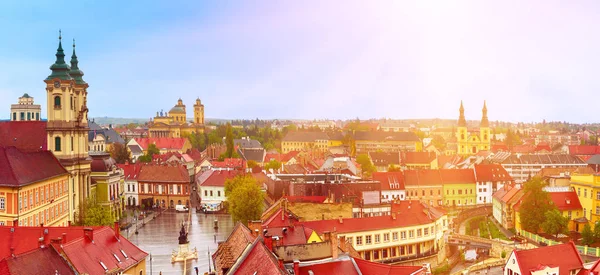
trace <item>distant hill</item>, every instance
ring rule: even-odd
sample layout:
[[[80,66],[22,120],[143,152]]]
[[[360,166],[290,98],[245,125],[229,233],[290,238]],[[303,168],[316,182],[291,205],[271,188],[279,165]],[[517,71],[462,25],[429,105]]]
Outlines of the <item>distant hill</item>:
[[[125,118],[105,117],[95,117],[90,119],[91,122],[92,120],[96,123],[102,125],[106,125],[110,124],[115,125],[123,125],[131,123],[140,124],[144,124],[150,121],[146,118]],[[208,123],[212,122],[218,124],[225,123],[232,120],[224,119],[220,119],[206,118],[206,123]]]

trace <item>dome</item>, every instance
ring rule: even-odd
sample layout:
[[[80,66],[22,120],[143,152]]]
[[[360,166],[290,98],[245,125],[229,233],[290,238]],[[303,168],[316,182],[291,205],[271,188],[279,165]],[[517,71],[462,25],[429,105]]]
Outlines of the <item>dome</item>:
[[[168,112],[171,113],[185,113],[185,111],[183,107],[181,106],[175,106]]]

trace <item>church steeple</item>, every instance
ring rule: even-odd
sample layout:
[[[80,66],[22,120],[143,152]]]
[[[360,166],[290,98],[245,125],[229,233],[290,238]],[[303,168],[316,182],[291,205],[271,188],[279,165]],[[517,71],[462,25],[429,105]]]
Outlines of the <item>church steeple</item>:
[[[50,66],[52,73],[48,76],[46,80],[50,80],[56,78],[63,80],[73,80],[69,73],[70,69],[69,65],[64,60],[65,55],[62,46],[62,37],[60,29],[59,31],[59,44],[56,55],[56,59],[55,63]]]
[[[75,39],[73,39],[73,52],[70,63],[71,63],[71,69],[69,73],[73,78],[74,79],[76,84],[87,84],[82,78],[84,74],[78,67],[78,59],[76,55],[75,48],[76,47],[75,43]]]
[[[487,111],[486,102],[484,99],[484,105],[482,111],[482,116],[481,123],[480,127],[489,127],[489,121],[487,115]]]
[[[460,115],[459,116],[458,123],[458,127],[465,127],[467,126],[466,121],[464,114],[464,109],[462,100],[461,99],[461,104],[459,110]]]

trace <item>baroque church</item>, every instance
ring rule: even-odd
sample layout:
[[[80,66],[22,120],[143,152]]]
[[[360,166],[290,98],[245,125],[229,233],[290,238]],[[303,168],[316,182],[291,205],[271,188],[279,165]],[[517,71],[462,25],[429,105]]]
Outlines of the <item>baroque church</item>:
[[[482,111],[482,117],[479,129],[468,129],[466,120],[464,114],[464,109],[462,101],[459,109],[459,113],[458,125],[456,133],[456,137],[457,151],[458,155],[472,155],[476,154],[480,151],[485,151],[490,150],[491,146],[489,121],[487,115],[487,109],[485,101]]]
[[[183,137],[189,134],[196,133],[204,133],[204,106],[198,97],[194,106],[194,120],[190,122],[187,120],[186,109],[186,105],[184,105],[182,99],[180,98],[175,106],[167,113],[162,111],[158,112],[150,123],[148,132],[150,138],[158,138],[163,137],[176,138]]]
[[[47,142],[47,147],[56,157],[69,174],[69,208],[72,212],[71,219],[75,215],[74,211],[90,196],[90,176],[91,170],[90,165],[92,161],[88,154],[88,126],[87,89],[89,85],[83,79],[84,72],[78,68],[78,60],[75,50],[75,44],[73,40],[73,51],[70,62],[70,67],[65,61],[65,55],[62,46],[62,36],[59,34],[59,43],[56,55],[56,61],[50,66],[51,74],[45,79],[47,96],[47,122],[46,126]]]

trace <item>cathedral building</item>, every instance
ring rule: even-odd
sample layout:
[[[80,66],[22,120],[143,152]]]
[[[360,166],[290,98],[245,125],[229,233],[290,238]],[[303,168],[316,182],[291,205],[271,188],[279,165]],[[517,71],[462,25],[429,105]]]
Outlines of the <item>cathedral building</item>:
[[[188,121],[186,116],[186,105],[184,105],[182,99],[179,99],[177,104],[167,113],[157,112],[157,114],[150,123],[149,130],[148,130],[150,138],[166,137],[173,137],[177,138],[185,136],[192,133],[203,133],[204,129],[204,106],[199,99],[196,99],[196,103],[194,106],[194,118],[192,122]]]
[[[78,206],[90,195],[90,166],[91,160],[88,155],[88,126],[87,89],[89,85],[82,78],[84,74],[78,67],[78,59],[75,52],[75,43],[73,43],[73,51],[69,66],[65,61],[65,56],[62,46],[62,38],[59,34],[59,43],[55,63],[50,66],[51,74],[45,79],[47,96],[47,123],[46,127],[47,141],[47,147],[56,157],[69,174],[68,180],[70,220],[76,220]]]
[[[464,109],[462,101],[459,110],[460,113],[458,121],[458,125],[456,133],[457,147],[457,153],[460,155],[472,155],[476,154],[480,151],[490,150],[490,134],[489,121],[487,115],[487,109],[485,101],[482,111],[482,117],[479,129],[468,129],[466,120],[464,114]]]
[[[11,121],[29,121],[34,120],[39,121],[41,118],[41,108],[39,104],[34,104],[34,99],[26,93],[21,97],[20,97],[17,104],[11,104]]]

